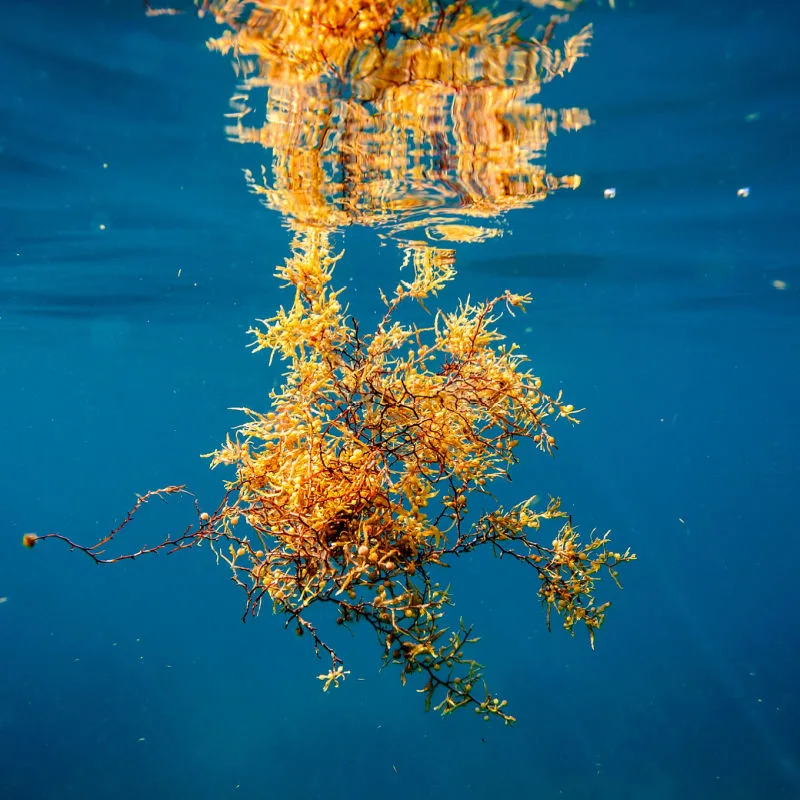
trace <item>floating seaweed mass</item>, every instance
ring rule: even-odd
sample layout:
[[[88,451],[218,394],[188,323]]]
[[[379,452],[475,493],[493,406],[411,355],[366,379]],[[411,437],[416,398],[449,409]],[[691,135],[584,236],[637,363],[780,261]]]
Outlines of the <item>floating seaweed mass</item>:
[[[489,485],[510,475],[519,441],[527,439],[548,454],[557,447],[552,425],[562,419],[576,424],[578,411],[560,395],[548,394],[516,345],[507,342],[497,328],[500,315],[524,310],[531,297],[508,292],[488,301],[432,312],[428,328],[401,321],[407,303],[429,303],[455,276],[455,253],[441,241],[478,242],[501,234],[504,212],[544,199],[553,189],[578,187],[579,176],[554,177],[540,164],[549,138],[559,129],[576,130],[590,121],[583,109],[548,110],[531,101],[545,82],[566,74],[586,51],[592,28],[584,28],[555,49],[549,43],[565,16],[552,18],[532,39],[519,38],[519,14],[494,15],[457,1],[448,6],[427,0],[204,2],[200,13],[211,13],[227,30],[208,46],[232,55],[241,83],[234,97],[229,138],[266,147],[272,162],[246,180],[267,206],[284,214],[293,233],[291,255],[275,272],[293,301],[251,330],[255,351],[266,350],[286,363],[283,382],[265,410],[241,409],[248,420],[209,457],[212,465],[234,470],[215,512],[197,511],[197,523],[155,545],[109,558],[103,552],[148,500],[185,492],[179,485],[142,494],[120,526],[92,545],[81,545],[58,533],[24,536],[29,549],[40,540],[58,539],[103,564],[208,544],[246,595],[245,617],[257,614],[265,604],[330,660],[330,669],[319,676],[326,691],[349,674],[329,639],[309,618],[309,609],[325,603],[340,626],[368,625],[376,632],[384,663],[398,666],[402,681],[419,677],[426,706],[446,714],[463,707],[512,723],[505,701],[488,691],[469,647],[477,641],[469,625],[446,623],[451,594],[435,577],[459,555],[484,546],[531,569],[549,628],[554,611],[569,632],[585,627],[592,645],[610,603],[593,599],[601,573],[617,581],[617,567],[636,556],[611,550],[608,534],[582,541],[558,499],[525,498],[511,508],[494,507]],[[399,242],[413,275],[384,297],[385,314],[375,329],[365,332],[346,310],[334,285],[334,267],[343,255],[332,243],[338,229],[355,223],[368,225]],[[266,91],[264,124],[250,126],[256,94]],[[542,544],[539,530],[549,523],[554,531]],[[561,0],[554,6],[563,12],[577,3]]]

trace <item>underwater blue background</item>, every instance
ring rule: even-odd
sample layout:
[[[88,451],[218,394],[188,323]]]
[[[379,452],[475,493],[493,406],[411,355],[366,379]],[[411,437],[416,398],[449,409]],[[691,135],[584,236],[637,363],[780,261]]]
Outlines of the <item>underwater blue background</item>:
[[[379,672],[380,650],[369,630],[332,635],[352,673],[340,689],[323,694],[316,676],[329,667],[269,613],[242,625],[243,598],[206,548],[101,568],[52,541],[29,552],[19,545],[24,531],[55,531],[89,543],[117,525],[140,491],[185,482],[205,506],[216,506],[224,475],[202,460],[241,419],[231,406],[263,407],[279,371],[248,350],[247,327],[286,300],[271,273],[288,253],[289,233],[245,188],[241,168],[258,169],[266,153],[226,142],[222,125],[235,79],[227,60],[204,49],[215,24],[192,16],[146,19],[138,2],[3,2],[0,30],[0,513],[0,800],[254,797],[305,800],[369,797],[666,800],[670,798],[800,798],[798,391],[800,384],[799,154],[800,144],[800,6],[789,2],[618,0],[616,10],[587,2],[572,24],[596,23],[591,55],[541,96],[544,104],[588,107],[596,124],[575,134],[559,134],[547,153],[550,172],[582,174],[583,185],[509,216],[510,233],[502,240],[458,248],[459,278],[440,298],[443,307],[510,289],[536,296],[529,314],[502,322],[549,386],[586,411],[576,429],[562,426],[555,460],[530,450],[498,497],[505,504],[533,493],[561,495],[583,531],[611,528],[616,548],[636,550],[640,560],[622,570],[623,592],[603,583],[598,594],[614,603],[592,653],[585,636],[546,630],[532,574],[479,550],[447,572],[460,613],[483,638],[475,650],[494,692],[508,699],[518,725],[485,724],[468,712],[445,719],[423,712],[423,699],[390,668]],[[335,275],[365,329],[378,311],[377,287],[394,287],[401,255],[369,230],[351,229],[338,242],[347,249]],[[189,502],[153,503],[128,530],[122,543],[152,542],[193,519]]]

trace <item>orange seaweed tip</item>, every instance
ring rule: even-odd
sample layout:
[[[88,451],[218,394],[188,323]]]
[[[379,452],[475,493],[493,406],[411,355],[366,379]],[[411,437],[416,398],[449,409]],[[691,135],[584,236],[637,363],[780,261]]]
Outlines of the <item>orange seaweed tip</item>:
[[[34,547],[38,538],[37,534],[31,533],[25,533],[22,538],[22,543],[24,547],[30,548]]]

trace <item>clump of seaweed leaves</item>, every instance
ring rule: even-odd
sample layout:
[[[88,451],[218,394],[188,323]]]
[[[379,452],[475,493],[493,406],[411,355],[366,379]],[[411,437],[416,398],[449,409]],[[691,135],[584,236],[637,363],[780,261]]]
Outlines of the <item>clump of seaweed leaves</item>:
[[[530,569],[549,629],[554,613],[570,633],[583,626],[592,644],[610,603],[595,601],[595,585],[603,573],[618,583],[617,567],[636,556],[612,550],[607,534],[582,540],[559,499],[525,498],[508,509],[497,505],[489,490],[493,480],[508,478],[519,443],[528,439],[547,454],[555,451],[554,422],[578,422],[574,406],[545,391],[515,343],[507,343],[497,328],[500,315],[524,310],[531,297],[507,292],[483,302],[462,301],[454,311],[433,310],[427,328],[401,320],[407,303],[430,304],[455,275],[455,253],[430,241],[481,241],[500,232],[465,220],[489,219],[539,200],[557,188],[577,188],[579,176],[552,177],[540,163],[549,135],[589,124],[581,109],[549,110],[528,102],[547,80],[565,74],[584,53],[592,30],[587,25],[558,51],[547,45],[562,17],[553,17],[538,39],[520,39],[516,15],[495,16],[459,0],[449,6],[427,0],[202,2],[230,30],[209,46],[233,54],[243,84],[233,99],[235,124],[227,130],[233,141],[259,143],[272,152],[272,169],[262,168],[261,183],[247,173],[248,183],[267,205],[286,215],[293,233],[292,254],[276,272],[293,301],[252,330],[255,351],[268,350],[287,366],[266,410],[242,409],[248,420],[209,458],[235,472],[213,514],[195,504],[197,520],[183,531],[135,551],[109,557],[105,550],[149,499],[186,492],[177,484],[142,494],[119,526],[93,545],[82,545],[59,533],[25,534],[26,547],[54,538],[104,564],[208,544],[246,595],[245,619],[268,606],[331,661],[320,678],[326,691],[348,674],[328,635],[319,630],[314,608],[330,607],[339,626],[368,625],[376,633],[384,663],[398,666],[402,681],[419,677],[426,706],[446,714],[463,707],[512,723],[505,701],[489,692],[471,647],[478,639],[465,622],[449,623],[450,589],[436,581],[442,569],[481,545]],[[331,243],[336,229],[351,224],[389,225],[414,275],[383,297],[386,312],[374,330],[363,332],[332,284],[338,254]],[[252,91],[267,88],[265,124],[247,126]],[[558,0],[558,10],[574,9],[578,0]],[[421,230],[427,239],[415,242],[408,234]]]
[[[557,498],[538,508],[532,496],[508,509],[499,507],[469,522],[469,501],[476,495],[488,496],[488,484],[507,475],[520,440],[529,439],[547,453],[556,446],[550,423],[560,419],[576,422],[576,410],[559,395],[548,395],[515,345],[507,345],[495,327],[501,308],[522,310],[531,298],[508,292],[480,304],[463,303],[452,313],[437,312],[429,329],[395,320],[397,310],[404,302],[427,300],[454,277],[452,250],[408,248],[415,277],[398,284],[375,331],[363,334],[330,285],[335,262],[327,230],[297,229],[291,256],[276,273],[294,292],[293,304],[253,330],[256,348],[279,354],[288,364],[282,387],[272,394],[268,412],[243,409],[249,420],[211,456],[212,464],[236,468],[223,502],[213,514],[198,512],[198,525],[136,553],[105,559],[102,550],[149,497],[183,491],[175,486],[144,495],[120,528],[88,548],[52,532],[39,538],[59,538],[103,564],[162,550],[170,552],[207,542],[228,565],[247,598],[246,614],[256,614],[265,602],[331,658],[331,670],[320,676],[326,689],[347,675],[341,660],[306,616],[318,604],[333,605],[338,625],[369,624],[378,636],[384,661],[400,666],[402,679],[421,673],[426,704],[446,713],[465,706],[512,723],[504,702],[484,689],[481,666],[467,654],[476,637],[464,623],[450,630],[444,619],[451,592],[435,581],[435,569],[484,544],[534,570],[549,626],[553,610],[569,631],[584,625],[592,642],[609,604],[594,602],[594,586],[602,570],[617,581],[617,566],[635,556],[610,550],[607,535],[582,541]],[[559,525],[551,542],[543,544],[535,537],[546,519]]]

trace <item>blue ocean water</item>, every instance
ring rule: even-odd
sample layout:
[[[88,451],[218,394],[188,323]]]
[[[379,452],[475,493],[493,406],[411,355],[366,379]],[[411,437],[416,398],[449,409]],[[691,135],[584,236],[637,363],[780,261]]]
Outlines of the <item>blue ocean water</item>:
[[[496,693],[508,699],[518,725],[483,724],[475,715],[427,716],[412,684],[403,689],[367,631],[337,640],[352,674],[337,691],[322,693],[316,676],[329,667],[268,613],[242,625],[242,597],[206,549],[101,567],[53,542],[29,551],[19,545],[23,533],[55,531],[88,543],[118,524],[139,491],[184,482],[210,507],[219,500],[223,475],[202,460],[241,419],[231,406],[263,407],[279,372],[247,349],[249,325],[285,301],[271,272],[288,253],[288,231],[247,192],[240,170],[263,162],[262,152],[225,141],[223,119],[235,81],[228,63],[203,45],[216,26],[193,16],[146,18],[138,2],[3,2],[0,119],[0,399],[3,421],[0,471],[0,800],[257,797],[302,800],[384,797],[634,800],[800,798],[800,626],[797,619],[800,278],[797,250],[800,119],[800,7],[727,0],[585,4],[577,16],[596,25],[592,52],[542,102],[588,108],[596,124],[575,134],[559,134],[547,153],[551,172],[582,174],[582,186],[510,215],[507,237],[458,249],[459,277],[440,301],[493,296],[507,288],[535,295],[529,314],[502,322],[549,386],[586,411],[578,428],[562,428],[556,459],[530,451],[498,496],[506,504],[532,493],[561,495],[583,530],[611,528],[616,546],[635,549],[640,559],[621,573],[625,589],[601,588],[614,603],[593,652],[584,636],[547,631],[530,574],[479,550],[448,572],[460,614],[483,636],[476,652]],[[339,241],[346,252],[336,271],[352,310],[368,321],[377,313],[377,286],[394,287],[400,258],[369,230],[349,229]],[[152,543],[191,520],[192,505],[151,503],[125,536]]]

